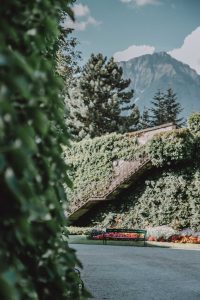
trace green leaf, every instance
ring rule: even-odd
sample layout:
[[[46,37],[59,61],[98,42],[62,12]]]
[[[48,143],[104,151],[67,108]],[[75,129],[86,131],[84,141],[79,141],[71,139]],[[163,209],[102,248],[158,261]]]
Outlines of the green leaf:
[[[34,117],[34,121],[36,129],[36,130],[44,136],[47,134],[49,127],[49,120],[48,120],[46,115],[42,112],[38,110],[38,111],[35,112]]]

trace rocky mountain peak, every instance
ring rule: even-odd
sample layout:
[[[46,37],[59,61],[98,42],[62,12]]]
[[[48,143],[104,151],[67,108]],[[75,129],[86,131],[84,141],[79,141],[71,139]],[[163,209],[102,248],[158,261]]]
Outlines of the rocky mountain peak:
[[[134,100],[142,111],[144,106],[149,107],[154,95],[158,89],[165,90],[170,87],[176,92],[178,100],[184,109],[183,112],[183,116],[187,116],[194,111],[200,111],[200,76],[192,69],[187,65],[173,58],[167,52],[156,52],[152,54],[147,54],[130,60],[125,62],[120,62],[119,65],[123,68],[124,78],[131,78],[131,86],[135,91],[135,96]]]

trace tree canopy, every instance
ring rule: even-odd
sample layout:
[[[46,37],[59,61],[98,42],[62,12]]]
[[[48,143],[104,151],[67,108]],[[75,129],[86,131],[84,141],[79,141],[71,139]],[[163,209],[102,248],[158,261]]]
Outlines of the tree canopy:
[[[151,100],[151,105],[149,108],[145,107],[139,121],[139,128],[144,129],[150,127],[158,126],[165,123],[174,123],[181,127],[181,126],[185,124],[184,120],[180,115],[180,114],[183,110],[180,103],[178,102],[177,97],[172,88],[168,88],[165,92],[159,89],[155,94],[152,101]]]
[[[113,58],[108,59],[101,54],[96,55],[92,54],[89,60],[85,65],[81,73],[77,78],[69,93],[67,98],[69,114],[68,123],[67,123],[71,130],[71,132],[77,139],[81,139],[85,137],[91,137],[100,136],[106,133],[117,132],[121,133],[133,130],[139,119],[139,112],[132,100],[133,94],[133,90],[128,90],[130,80],[123,79],[123,73],[122,68],[115,63]]]
[[[149,108],[150,112],[151,125],[154,126],[160,125],[166,123],[172,122],[180,126],[183,124],[183,118],[180,118],[179,116],[183,109],[182,108],[180,104],[177,100],[177,97],[172,88],[170,88],[165,91],[167,92],[163,92],[159,89],[154,96],[153,100],[151,103],[152,105],[150,109]]]

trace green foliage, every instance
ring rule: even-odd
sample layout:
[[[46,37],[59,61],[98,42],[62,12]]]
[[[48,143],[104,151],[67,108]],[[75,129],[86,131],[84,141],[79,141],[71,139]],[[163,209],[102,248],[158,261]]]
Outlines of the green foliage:
[[[97,230],[97,228],[87,227],[79,227],[69,226],[71,227],[67,227],[67,232],[68,230],[69,235],[86,235],[90,236],[92,232]]]
[[[159,90],[158,90],[154,96],[153,99],[152,103],[151,101],[152,106],[150,109],[151,115],[150,120],[151,118],[151,126],[157,126],[166,123],[166,118],[164,106],[164,93]]]
[[[177,100],[177,98],[176,93],[174,93],[172,88],[169,88],[164,95],[164,102],[166,118],[166,122],[172,122],[178,125],[179,126],[183,125],[183,118],[179,118],[179,115],[183,110],[180,103]]]
[[[61,26],[62,24],[61,30],[62,34],[60,36],[58,44],[59,44],[59,48],[57,52],[56,58],[57,64],[57,73],[62,77],[65,82],[64,91],[66,93],[68,93],[68,89],[74,76],[80,71],[80,67],[78,65],[79,60],[80,62],[81,57],[81,53],[76,48],[78,44],[78,40],[73,35],[72,37],[73,30],[68,28],[64,28],[64,22],[67,16],[64,12],[62,15],[61,22]]]
[[[139,227],[169,225],[178,228],[190,227],[196,230],[200,230],[200,172],[198,162],[200,157],[197,148],[200,140],[187,129],[177,129],[171,131],[158,134],[151,139],[145,147],[138,147],[136,137],[134,141],[135,144],[131,151],[131,144],[129,150],[121,156],[121,152],[125,146],[119,139],[118,143],[119,145],[115,152],[120,156],[113,158],[134,159],[145,150],[152,162],[153,166],[159,167],[162,166],[162,169],[153,167],[145,183],[142,179],[130,191],[126,191],[119,196],[117,196],[113,202],[103,204],[96,210],[92,210],[79,225],[88,226],[97,226],[101,228],[113,226],[124,227]],[[101,137],[88,141],[86,153],[91,153],[87,156],[85,153],[85,158],[89,161],[93,155],[95,156],[93,167],[95,171],[91,168],[92,175],[87,184],[91,184],[97,173],[102,171],[102,179],[105,172],[104,167],[104,159],[106,151],[103,147],[97,159],[96,154],[103,144],[99,148],[97,141],[102,142],[105,137]],[[109,172],[112,172],[112,165],[109,161],[108,155],[106,164]],[[73,162],[77,161],[78,156],[82,162],[80,152],[76,156],[71,158]],[[82,170],[82,175],[76,179],[81,180],[88,161]],[[79,164],[77,162],[75,174],[78,174]],[[107,139],[112,137],[112,135],[108,135]],[[76,145],[83,145],[83,142]],[[171,164],[171,169],[167,166]],[[113,146],[112,151],[116,150]],[[196,164],[192,163],[194,159]],[[97,165],[94,164],[97,160]],[[98,177],[95,178],[98,182]],[[95,148],[92,146],[96,144]]]
[[[145,129],[153,126],[152,125],[150,118],[149,109],[148,110],[145,106],[144,109],[143,113],[140,118],[139,127],[138,125],[139,129]]]
[[[78,205],[85,193],[91,195],[96,188],[94,184],[102,183],[104,187],[110,183],[108,179],[112,177],[113,173],[113,161],[120,159],[127,160],[135,159],[140,156],[145,152],[151,160],[153,166],[164,168],[165,171],[160,171],[159,175],[155,176],[153,174],[157,168],[152,167],[152,175],[148,174],[148,179],[145,183],[141,181],[137,183],[137,187],[133,186],[132,192],[126,192],[118,197],[112,202],[103,204],[98,210],[94,209],[81,221],[79,221],[79,225],[88,226],[97,226],[101,228],[113,226],[124,227],[139,227],[168,225],[176,227],[191,227],[196,230],[200,230],[200,173],[198,164],[192,165],[192,160],[198,162],[200,158],[198,148],[199,142],[199,138],[188,129],[177,129],[169,132],[164,132],[156,135],[144,146],[138,146],[137,141],[137,133],[132,139],[126,135],[114,134],[106,135],[99,138],[92,139],[73,144],[71,148],[65,152],[67,159],[67,163],[72,166],[71,173],[71,178],[75,181],[74,190],[70,198],[73,204]],[[181,168],[181,163],[187,164],[191,162],[191,167]],[[173,169],[168,169],[168,165],[171,165]],[[73,202],[74,199],[79,200],[78,202]]]
[[[72,144],[70,149],[65,150],[66,163],[71,167],[69,171],[70,177],[74,184],[74,188],[72,191],[67,188],[70,199],[70,206],[79,205],[83,198],[88,195],[91,195],[93,191],[108,186],[113,175],[113,161],[118,160],[132,160],[146,153],[151,160],[153,165],[158,166],[162,166],[190,160],[192,157],[197,159],[198,152],[197,151],[197,140],[188,129],[177,129],[172,131],[161,133],[156,135],[144,146],[139,146],[137,140],[137,135],[131,138],[126,135],[118,134],[115,133],[92,139],[86,139],[80,142],[75,142]]]
[[[176,229],[187,228],[191,228],[198,231],[200,230],[200,170],[198,166],[194,164],[189,167],[182,168],[178,170],[174,169],[170,169],[149,174],[148,178],[145,182],[141,182],[126,194],[122,195],[109,204],[106,205],[97,211],[94,210],[87,223],[82,225],[91,226],[97,226],[102,228],[112,226],[130,228],[143,228],[155,226],[166,225],[170,226]]]
[[[83,68],[82,72],[73,85],[67,98],[69,114],[69,118],[67,123],[71,130],[72,135],[79,140],[86,137],[91,138],[113,132],[124,133],[122,132],[132,131],[139,119],[139,111],[131,101],[133,95],[133,91],[127,91],[131,80],[124,80],[122,69],[115,63],[113,58],[109,59],[109,60],[101,54],[96,55],[92,54],[89,60]]]
[[[166,164],[171,164],[172,162],[187,161],[196,156],[195,146],[196,142],[191,132],[187,129],[179,129],[168,132],[159,134],[154,136],[147,145],[147,151],[151,160],[154,165],[158,166],[162,166]]]
[[[80,142],[74,142],[69,150],[68,147],[65,151],[65,155],[67,164],[72,167],[69,173],[74,185],[74,189],[72,193],[70,190],[68,192],[71,198],[80,199],[86,195],[90,194],[94,190],[96,185],[102,184],[103,186],[109,183],[109,179],[113,173],[113,160],[126,159],[124,160],[132,159],[136,153],[138,149],[137,140],[135,137],[131,138],[125,135],[113,133],[113,134],[106,135],[101,137],[97,137],[93,139],[86,139]]]
[[[177,100],[176,94],[175,94],[171,88],[169,88],[165,93],[158,90],[154,97],[154,99],[151,103],[152,107],[149,109],[151,113],[150,117],[151,121],[151,126],[157,126],[166,123],[172,122],[180,126],[183,125],[183,119],[178,117],[180,113],[181,113],[183,109],[182,109],[180,104]]]
[[[193,113],[188,119],[188,124],[189,128],[191,131],[192,132],[195,134],[196,134],[200,135],[200,112],[196,112],[198,113]]]
[[[72,1],[63,0],[47,1],[21,1],[17,0],[9,1],[2,1],[0,9],[0,22],[1,26],[0,41],[0,144],[1,151],[0,158],[0,181],[1,199],[0,222],[0,299],[8,300],[17,300],[24,299],[28,300],[83,299],[78,288],[79,281],[78,276],[74,271],[74,266],[79,263],[73,251],[62,238],[62,228],[66,222],[63,212],[63,204],[66,200],[62,182],[66,179],[66,167],[61,157],[62,149],[60,145],[68,143],[66,127],[63,119],[64,109],[63,99],[59,97],[63,86],[62,81],[55,74],[55,64],[56,42],[59,36],[59,19],[61,10],[65,9],[70,12],[69,5]]]

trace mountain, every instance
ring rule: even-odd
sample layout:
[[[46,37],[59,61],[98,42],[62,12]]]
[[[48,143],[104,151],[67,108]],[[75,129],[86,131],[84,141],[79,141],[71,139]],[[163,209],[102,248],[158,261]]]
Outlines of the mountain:
[[[123,68],[124,78],[130,78],[131,82],[130,87],[134,89],[135,92],[134,101],[142,111],[144,106],[149,107],[151,106],[151,100],[158,89],[165,90],[170,87],[172,88],[177,95],[177,99],[181,104],[183,108],[182,116],[186,117],[193,112],[200,111],[200,76],[192,69],[187,65],[173,58],[168,54],[164,52],[148,54],[127,61],[117,63]]]

